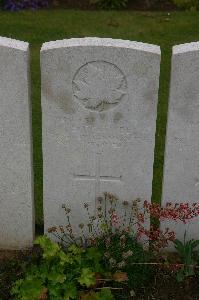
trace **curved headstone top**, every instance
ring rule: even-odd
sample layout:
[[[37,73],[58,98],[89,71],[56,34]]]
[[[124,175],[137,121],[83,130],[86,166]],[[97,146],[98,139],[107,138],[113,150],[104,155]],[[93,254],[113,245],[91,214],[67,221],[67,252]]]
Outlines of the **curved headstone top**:
[[[133,50],[144,51],[154,53],[160,55],[161,51],[160,52],[160,47],[152,44],[149,44],[145,43],[126,40],[116,39],[106,38],[90,37],[86,37],[84,38],[75,38],[60,40],[47,42],[42,45],[41,51],[44,51],[52,49],[68,47],[73,47],[92,46],[96,46],[96,47],[100,46],[109,47],[124,48],[135,49]]]
[[[180,44],[173,47],[172,51],[173,55],[185,53],[190,52],[199,51],[199,42],[194,42],[190,43]]]
[[[20,41],[13,39],[4,37],[0,37],[0,46],[16,49],[24,51],[27,51],[29,47],[29,43],[21,41]]]

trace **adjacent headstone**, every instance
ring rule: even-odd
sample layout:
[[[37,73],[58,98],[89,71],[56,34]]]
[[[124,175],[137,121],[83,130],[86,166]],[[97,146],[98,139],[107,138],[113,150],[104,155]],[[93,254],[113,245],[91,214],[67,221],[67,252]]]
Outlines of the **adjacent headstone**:
[[[32,246],[34,231],[33,202],[32,165],[31,127],[30,108],[30,90],[29,67],[29,47],[27,43],[6,38],[0,37],[0,249],[20,249]]]
[[[168,119],[164,172],[163,193],[163,205],[167,202],[178,203],[199,203],[199,42],[175,46],[173,50],[171,80]],[[185,226],[180,222],[167,222],[166,226],[175,230],[179,239],[183,240],[186,228],[186,239],[199,238],[199,219],[197,218],[190,222]]]
[[[66,223],[62,204],[70,203],[73,213],[73,221],[78,224],[83,216],[83,202],[89,203],[94,209],[98,198],[105,192],[111,192],[115,194],[122,200],[130,200],[138,197],[150,200],[151,196],[155,137],[160,63],[160,50],[158,46],[128,41],[96,38],[86,38],[82,39],[72,39],[45,43],[41,50],[42,93],[43,137],[44,187],[44,208],[45,230],[54,225],[62,225]]]

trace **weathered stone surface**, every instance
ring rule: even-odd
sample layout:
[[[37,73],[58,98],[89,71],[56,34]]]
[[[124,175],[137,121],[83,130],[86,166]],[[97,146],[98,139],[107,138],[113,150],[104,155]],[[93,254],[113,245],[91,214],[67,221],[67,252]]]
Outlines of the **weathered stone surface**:
[[[94,38],[87,38],[83,39],[74,39],[45,43],[41,50],[42,93],[43,137],[44,187],[44,208],[45,230],[53,225],[66,224],[62,204],[69,203],[73,211],[73,221],[78,223],[83,215],[83,203],[88,202],[95,208],[97,197],[106,191],[116,194],[123,200],[130,200],[139,197],[150,200],[151,193],[155,137],[160,60],[160,50],[157,46],[128,41]]]
[[[30,105],[29,54],[28,43],[0,37],[0,248],[7,249],[14,249],[25,248],[31,246],[34,234],[33,201],[32,186],[32,161],[31,136]]]
[[[191,43],[173,47],[172,67],[168,119],[164,173],[163,194],[162,201],[164,205],[167,202],[180,203],[178,202],[193,203],[199,201],[199,84],[198,80],[199,76],[199,43]],[[168,227],[175,229],[178,238],[183,239],[185,228],[187,231],[187,239],[194,238],[198,238],[199,226],[199,219],[195,219],[184,226],[182,222],[167,222]]]

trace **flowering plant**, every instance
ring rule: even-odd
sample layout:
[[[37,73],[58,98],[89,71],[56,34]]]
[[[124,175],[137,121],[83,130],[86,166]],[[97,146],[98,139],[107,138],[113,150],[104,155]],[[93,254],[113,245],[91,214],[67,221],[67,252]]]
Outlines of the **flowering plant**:
[[[74,232],[74,228],[71,224],[71,211],[69,207],[63,204],[67,220],[67,224],[64,226],[52,227],[48,231],[54,235],[67,247],[72,242],[82,246],[85,248],[90,247],[96,247],[103,255],[103,263],[104,267],[108,272],[113,273],[120,278],[117,282],[121,282],[126,281],[129,287],[135,288],[149,281],[152,274],[152,270],[151,266],[145,265],[146,266],[139,265],[132,267],[131,263],[143,262],[144,263],[149,262],[150,258],[150,254],[136,238],[135,227],[140,215],[138,217],[139,207],[141,200],[137,199],[131,202],[125,201],[122,202],[121,207],[117,197],[110,193],[104,193],[104,197],[99,197],[95,215],[91,214],[89,205],[85,202],[84,207],[87,213],[88,220],[79,224],[79,236]],[[122,210],[122,215],[118,212]]]
[[[47,0],[6,0],[4,4],[4,9],[6,10],[13,11],[17,11],[25,9],[31,9],[35,10],[43,7],[47,7],[49,5],[49,1]]]
[[[173,204],[170,202],[166,203],[166,207],[162,207],[158,204],[151,204],[146,201],[144,201],[144,207],[146,212],[150,214],[154,217],[161,221],[161,220],[165,220],[167,219],[176,221],[179,220],[183,222],[185,224],[191,219],[196,218],[199,214],[199,203],[195,203],[191,204],[187,203],[177,203]]]
[[[188,222],[199,215],[199,203],[187,204],[189,203],[167,203],[165,207],[161,207],[158,203],[150,203],[145,200],[143,204],[139,198],[131,201],[126,201],[121,202],[116,196],[110,193],[104,193],[104,197],[98,197],[98,203],[95,215],[91,214],[88,203],[83,203],[88,216],[88,220],[79,224],[80,232],[79,241],[86,244],[95,242],[95,237],[117,232],[123,233],[124,232],[132,234],[137,241],[141,240],[147,243],[150,241],[151,246],[154,251],[159,251],[163,248],[167,247],[169,243],[174,241],[176,237],[174,231],[170,231],[169,228],[160,229],[158,225],[153,225],[162,221],[167,220],[181,221],[184,225]],[[65,226],[61,226],[49,228],[49,232],[53,233],[65,243],[68,238],[70,242],[77,238],[74,233],[70,220],[70,216],[71,210],[69,206],[63,204],[67,219],[67,223]],[[150,227],[150,219],[153,219],[154,223]],[[89,233],[89,234],[85,236],[86,227]]]
[[[105,267],[112,271],[122,271],[126,273],[130,286],[137,287],[142,282],[149,281],[153,272],[152,265],[159,265],[164,267],[169,265],[171,270],[177,272],[183,267],[175,263],[169,263],[162,255],[162,250],[170,244],[176,241],[175,232],[165,228],[160,229],[158,225],[160,221],[168,220],[181,221],[184,225],[191,219],[199,215],[199,204],[195,203],[193,204],[183,203],[177,204],[167,203],[165,207],[162,207],[158,204],[150,203],[146,201],[142,202],[139,198],[131,201],[126,201],[121,202],[116,196],[110,193],[104,193],[104,197],[99,197],[95,214],[91,214],[89,204],[84,203],[84,207],[87,213],[88,220],[79,224],[79,234],[75,233],[71,224],[70,216],[71,210],[68,205],[63,205],[67,219],[67,224],[64,226],[60,226],[49,228],[49,232],[59,238],[66,246],[72,242],[80,244],[84,247],[94,246],[101,250],[103,254]],[[150,221],[151,217],[155,221],[150,227]]]

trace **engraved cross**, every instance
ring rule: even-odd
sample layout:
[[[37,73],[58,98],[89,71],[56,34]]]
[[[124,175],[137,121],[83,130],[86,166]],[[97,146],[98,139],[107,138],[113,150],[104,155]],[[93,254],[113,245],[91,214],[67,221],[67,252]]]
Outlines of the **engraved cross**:
[[[74,179],[77,180],[90,181],[94,181],[95,183],[95,199],[97,200],[100,195],[100,187],[101,181],[112,182],[121,182],[121,180],[122,176],[115,176],[99,175],[101,174],[100,169],[100,163],[101,153],[97,153],[96,156],[95,176],[87,175],[82,174],[74,175]]]

